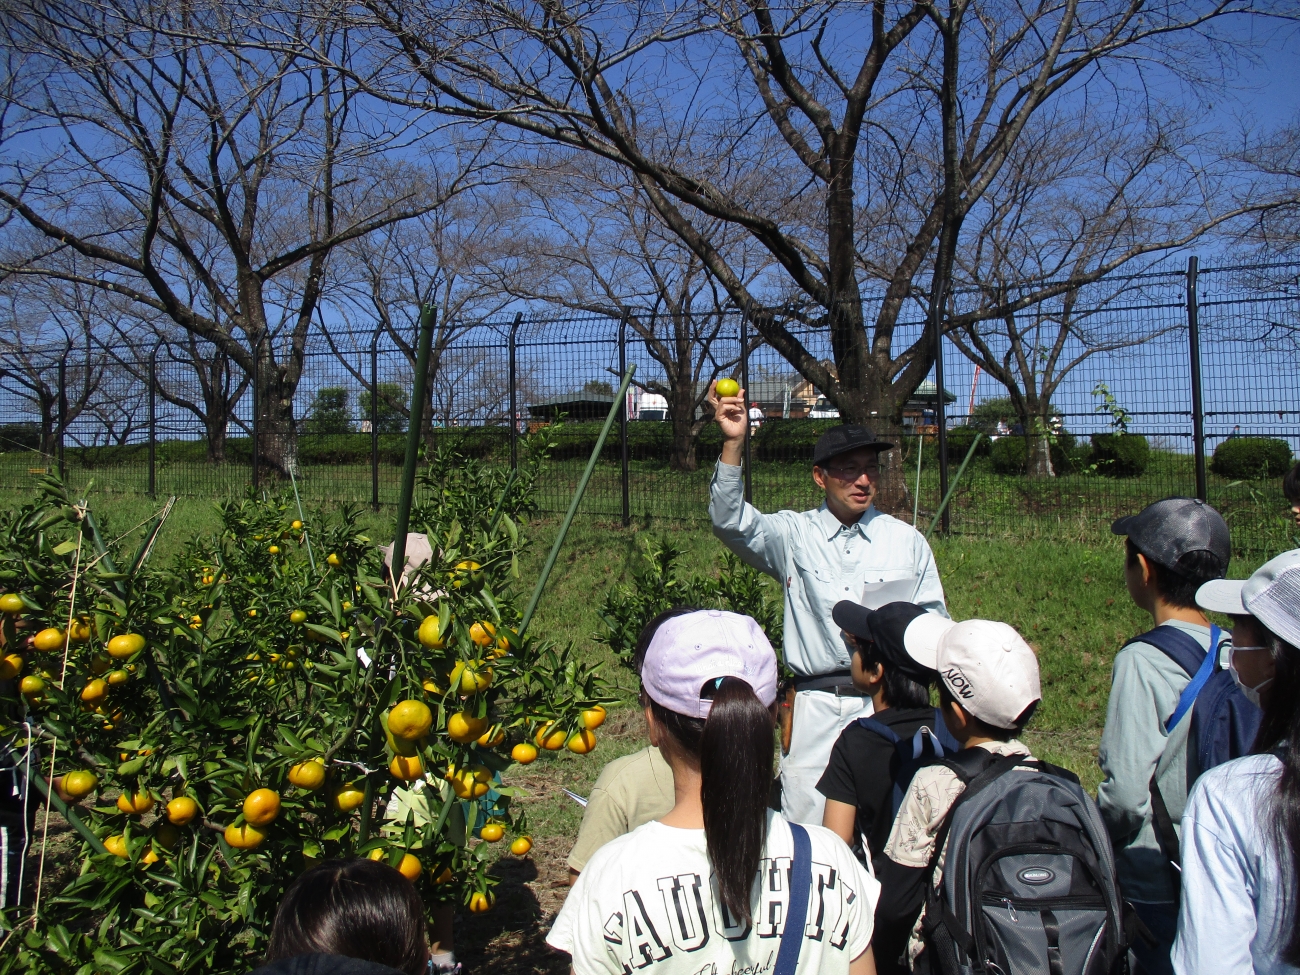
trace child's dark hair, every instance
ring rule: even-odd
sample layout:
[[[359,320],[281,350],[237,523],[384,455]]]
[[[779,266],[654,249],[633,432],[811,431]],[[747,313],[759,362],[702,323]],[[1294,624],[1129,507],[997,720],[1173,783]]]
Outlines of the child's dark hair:
[[[883,669],[883,689],[885,702],[889,707],[910,708],[924,708],[930,705],[929,687],[910,676],[884,656],[875,642],[851,634],[852,647],[860,658],[864,670],[872,670],[879,664]]]
[[[632,664],[636,673],[640,674],[648,648],[654,636],[662,624],[672,618],[699,611],[699,607],[679,605],[659,613],[646,623],[639,634],[633,655]]]
[[[412,975],[425,975],[428,959],[423,903],[411,882],[387,864],[361,858],[320,862],[300,875],[289,888],[278,908],[271,932],[266,958],[267,963],[307,954],[339,955],[381,964]]]
[[[701,697],[711,697],[713,702],[707,719],[691,718],[669,710],[649,699],[654,718],[673,740],[673,745],[700,762],[701,793],[707,853],[718,883],[719,896],[734,921],[752,923],[751,892],[760,867],[766,838],[767,816],[773,773],[775,713],[761,702],[749,684],[740,678],[726,677],[701,689]]]
[[[1152,569],[1156,590],[1164,601],[1177,608],[1194,609],[1197,605],[1195,601],[1196,592],[1204,583],[1223,578],[1227,571],[1227,564],[1210,552],[1202,550],[1186,553],[1177,560],[1176,568],[1171,569],[1157,563],[1148,556],[1148,563]],[[1139,551],[1130,538],[1126,538],[1126,561],[1129,566],[1136,565]]]
[[[1298,461],[1284,477],[1282,483],[1283,492],[1287,500],[1293,505],[1300,504],[1300,461]]]
[[[981,736],[1004,742],[1008,741],[1020,735],[1036,711],[1039,701],[1034,701],[1016,719],[1014,727],[1006,729],[993,726],[979,719],[962,705],[969,719],[981,733]],[[938,683],[938,689],[941,709],[946,713],[953,703],[961,704],[941,679]]]

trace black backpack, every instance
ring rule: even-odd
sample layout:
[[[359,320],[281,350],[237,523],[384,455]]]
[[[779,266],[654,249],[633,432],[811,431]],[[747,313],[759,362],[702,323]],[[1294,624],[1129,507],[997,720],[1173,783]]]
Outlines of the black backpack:
[[[1036,973],[1055,975],[1109,975],[1127,970],[1126,912],[1120,896],[1110,840],[1097,807],[1070,771],[1023,756],[996,756],[982,748],[970,748],[944,761],[967,785],[941,823],[926,877],[926,907],[922,927],[925,949],[917,969],[945,975]],[[942,883],[936,889],[931,878],[946,846]]]
[[[1183,669],[1191,679],[1165,726],[1166,734],[1190,714],[1187,780],[1188,793],[1199,774],[1229,760],[1249,754],[1262,720],[1262,712],[1245,697],[1229,672],[1220,665],[1221,632],[1216,625],[1211,628],[1210,646],[1213,652],[1208,652],[1190,635],[1173,626],[1161,625],[1128,641],[1148,643],[1160,650]],[[1157,769],[1149,784],[1155,835],[1165,858],[1176,868],[1180,865],[1179,842],[1171,815],[1157,784]],[[1180,879],[1179,869],[1174,869],[1173,874],[1176,885]]]

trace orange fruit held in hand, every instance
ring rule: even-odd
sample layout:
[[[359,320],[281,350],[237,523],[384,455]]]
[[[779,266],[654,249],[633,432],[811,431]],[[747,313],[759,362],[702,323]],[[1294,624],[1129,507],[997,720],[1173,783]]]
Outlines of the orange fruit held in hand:
[[[421,861],[415,856],[407,852],[402,858],[397,868],[400,873],[407,879],[412,882],[416,881],[423,872],[423,867]]]
[[[268,788],[260,788],[250,793],[243,802],[242,810],[246,821],[256,827],[264,827],[269,825],[278,817],[281,807],[281,798],[277,792]]]
[[[716,392],[719,397],[733,397],[738,395],[740,388],[739,384],[735,379],[729,378],[724,378],[717,381],[715,388]]]
[[[573,735],[567,742],[567,746],[570,751],[579,754],[586,754],[593,750],[596,746],[596,737],[593,732],[584,728]]]
[[[591,731],[603,724],[607,716],[606,709],[602,706],[596,705],[591,708],[587,709],[582,712],[582,717],[585,727]]]
[[[536,760],[538,753],[538,748],[530,743],[522,742],[515,745],[511,752],[512,759],[516,762],[524,765],[529,764]]]
[[[521,836],[513,840],[509,847],[511,854],[518,856],[523,856],[529,853],[533,845],[530,837],[526,836]]]
[[[482,839],[490,843],[498,842],[504,837],[504,827],[498,823],[488,823],[480,828],[480,835]]]
[[[253,849],[260,845],[265,838],[266,834],[254,826],[247,824],[240,826],[232,824],[225,828],[224,835],[227,844],[236,849]]]
[[[198,815],[199,809],[197,802],[190,796],[177,796],[168,802],[166,806],[166,815],[169,822],[174,825],[179,826],[187,825]]]
[[[132,794],[123,792],[117,799],[116,806],[122,812],[128,815],[142,815],[152,809],[155,801],[151,794],[143,792]]]

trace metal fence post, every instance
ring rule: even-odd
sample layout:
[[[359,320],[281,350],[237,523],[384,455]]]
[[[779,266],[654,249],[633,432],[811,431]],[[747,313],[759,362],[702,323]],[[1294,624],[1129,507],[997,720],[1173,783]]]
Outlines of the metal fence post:
[[[619,409],[619,431],[620,435],[622,524],[625,527],[630,526],[629,465],[628,423],[627,408],[627,394],[623,393]],[[626,342],[626,336],[629,313],[625,312],[620,320],[618,340],[618,368],[620,377],[627,374]]]
[[[1188,259],[1186,275],[1186,309],[1189,345],[1194,458],[1195,462],[1195,496],[1202,501],[1207,500],[1208,490],[1206,468],[1202,378],[1199,341],[1199,309],[1197,293],[1198,275],[1198,257],[1192,255]]]
[[[156,391],[157,387],[156,366],[156,358],[160,343],[154,347],[149,364],[148,379],[148,496],[152,498],[156,497]]]
[[[260,360],[261,338],[253,345],[252,398],[251,452],[252,474],[252,486],[255,491],[259,488],[260,474],[259,465],[260,399]]]
[[[370,414],[371,436],[371,502],[373,510],[378,511],[380,506],[379,497],[379,460],[378,437],[378,366],[377,343],[384,324],[380,323],[373,332],[370,350],[371,405]]]
[[[508,339],[509,397],[510,425],[510,462],[512,471],[518,468],[518,412],[517,389],[517,331],[522,320],[522,312],[517,312],[511,324]]]
[[[66,472],[64,442],[67,412],[66,379],[66,357],[59,359],[58,368],[58,423],[57,456],[60,479],[66,482]]]
[[[740,347],[741,385],[746,394],[746,404],[742,404],[744,415],[744,470],[743,475],[745,500],[752,503],[753,496],[752,485],[752,462],[750,429],[747,402],[749,383],[748,326],[749,309],[741,310],[740,321]]]
[[[944,401],[944,371],[942,333],[943,310],[947,300],[947,281],[936,297],[931,311],[935,360],[937,443],[939,458],[940,489],[939,496],[942,499],[947,497],[949,489],[949,469],[947,451],[946,424],[946,405]],[[941,520],[941,530],[946,535],[950,529],[950,505],[944,505]]]

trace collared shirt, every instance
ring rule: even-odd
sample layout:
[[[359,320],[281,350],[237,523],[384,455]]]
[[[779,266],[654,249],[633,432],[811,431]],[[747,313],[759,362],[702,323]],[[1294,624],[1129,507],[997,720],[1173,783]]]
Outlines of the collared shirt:
[[[799,676],[817,676],[849,668],[849,653],[831,614],[835,604],[844,599],[859,601],[866,584],[916,580],[910,601],[931,612],[948,617],[939,576],[929,544],[917,530],[871,506],[854,525],[844,526],[825,506],[803,512],[783,511],[765,515],[744,501],[742,468],[719,462],[712,481],[710,511],[715,535],[743,561],[780,581],[784,590],[784,652],[786,664]]]

